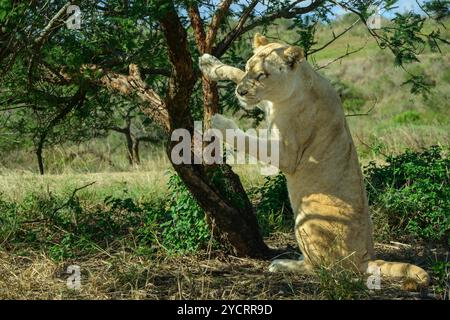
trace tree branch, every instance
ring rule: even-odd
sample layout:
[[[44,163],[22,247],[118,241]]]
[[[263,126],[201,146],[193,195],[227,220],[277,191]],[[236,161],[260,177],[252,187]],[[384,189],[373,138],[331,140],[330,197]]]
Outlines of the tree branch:
[[[348,27],[343,31],[336,36],[333,31],[333,38],[322,46],[313,50],[310,52],[308,52],[308,55],[310,55],[315,53],[324,49],[333,43],[342,36],[354,27],[357,23],[361,21],[361,19],[359,18],[355,21]]]
[[[155,91],[148,87],[141,77],[137,66],[132,63],[129,67],[129,74],[128,76],[109,71],[106,71],[96,66],[85,66],[82,71],[83,74],[88,70],[104,74],[100,78],[94,81],[110,90],[115,91],[125,96],[130,96],[135,95],[144,103],[140,107],[141,111],[161,125],[165,130],[169,130],[169,117],[164,103],[160,97]]]
[[[224,38],[217,46],[213,51],[213,55],[220,58],[220,57],[229,47],[234,40],[241,34],[240,32],[250,15],[256,6],[259,2],[259,0],[253,0],[250,4],[245,10],[241,16],[237,24]]]
[[[68,1],[52,18],[49,22],[40,33],[38,37],[34,41],[32,45],[32,53],[29,61],[28,68],[28,81],[30,85],[33,81],[33,73],[35,64],[35,60],[43,45],[55,27],[56,24],[60,18],[66,14],[67,8],[72,4]]]
[[[307,0],[299,0],[295,1],[285,8],[275,12],[272,14],[255,19],[253,22],[245,26],[245,23],[253,10],[259,1],[253,0],[249,7],[246,9],[238,23],[232,31],[228,33],[213,52],[216,57],[220,57],[229,47],[236,38],[260,25],[282,18],[289,19],[301,14],[303,14],[311,12],[318,8],[325,0],[320,0],[312,1],[307,7],[294,7],[298,4]]]
[[[362,50],[366,47],[368,41],[366,39],[366,41],[363,46],[362,46],[359,48],[352,51],[349,51],[349,45],[347,45],[346,53],[332,60],[324,65],[320,66],[318,66],[314,69],[317,71],[321,69],[325,68],[334,63],[346,57],[356,53]]]
[[[32,105],[25,103],[18,103],[18,104],[10,106],[5,108],[1,108],[0,111],[0,112],[5,111],[9,111],[17,109],[32,107],[34,105]]]
[[[213,17],[209,26],[208,31],[206,38],[206,45],[205,52],[201,52],[204,53],[211,53],[213,44],[214,44],[217,34],[219,28],[221,24],[233,1],[234,0],[223,0],[220,4],[218,9]]]
[[[40,47],[49,35],[54,27],[60,18],[66,14],[67,8],[72,4],[68,1],[52,18],[49,22],[44,28],[39,35],[34,41],[37,46]]]
[[[362,13],[350,7],[345,4],[338,2],[334,0],[328,0],[332,3],[336,5],[357,15],[366,26],[367,26],[367,21]],[[381,47],[379,39],[383,38],[372,29],[368,27],[367,28],[367,29],[370,34],[375,40],[380,48],[383,48]],[[389,47],[392,52],[394,52],[394,49],[390,45],[388,41],[385,41],[386,45]],[[385,40],[387,39],[382,39]]]
[[[206,53],[206,50],[205,52],[207,46],[206,41],[206,36],[199,10],[197,5],[193,3],[189,5],[188,10],[188,14],[190,19],[191,25],[194,31],[194,34],[197,46],[201,54]]]
[[[171,73],[170,70],[162,68],[141,68],[141,74],[146,76],[151,75],[159,75],[167,77],[170,77]]]
[[[114,126],[107,128],[107,129],[121,133],[127,133],[127,128],[122,128],[115,126]]]
[[[364,113],[358,113],[350,114],[346,114],[345,117],[360,116],[366,116],[370,115],[370,114],[375,107],[377,103],[377,99],[375,97],[375,101],[372,107],[368,109],[368,111]]]

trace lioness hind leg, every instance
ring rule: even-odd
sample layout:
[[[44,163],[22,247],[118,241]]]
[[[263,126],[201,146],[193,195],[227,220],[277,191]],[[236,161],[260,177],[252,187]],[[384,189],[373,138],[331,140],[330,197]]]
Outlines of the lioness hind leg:
[[[309,265],[304,262],[306,261],[301,260],[281,259],[277,259],[273,261],[269,267],[269,271],[272,272],[286,272],[297,273],[308,274],[312,271]]]

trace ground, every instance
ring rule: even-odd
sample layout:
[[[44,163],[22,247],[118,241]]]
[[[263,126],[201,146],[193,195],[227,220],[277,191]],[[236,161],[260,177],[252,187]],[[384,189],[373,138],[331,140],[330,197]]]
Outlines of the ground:
[[[399,282],[381,280],[381,290],[354,289],[359,285],[347,282],[337,283],[338,278],[342,280],[342,276],[334,274],[312,276],[288,274],[276,274],[268,272],[269,261],[264,261],[231,256],[219,251],[205,250],[194,255],[174,256],[160,256],[149,259],[134,255],[123,248],[114,252],[105,250],[94,256],[85,257],[81,260],[69,260],[59,263],[52,260],[44,254],[36,252],[28,256],[2,251],[0,255],[0,299],[291,299],[295,300],[308,299],[435,299],[440,297],[432,285],[427,292],[417,293],[403,291]],[[436,250],[396,243],[376,245],[377,256],[385,259],[418,263],[425,263],[437,254]],[[79,265],[81,269],[81,291],[67,289],[67,267],[74,264]],[[277,233],[266,241],[272,246],[289,245],[291,249],[295,248],[295,241],[292,235],[285,233]]]

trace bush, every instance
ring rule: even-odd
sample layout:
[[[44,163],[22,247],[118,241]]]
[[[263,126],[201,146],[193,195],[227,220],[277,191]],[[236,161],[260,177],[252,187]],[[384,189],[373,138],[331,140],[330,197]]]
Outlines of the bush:
[[[417,111],[413,110],[409,110],[407,111],[406,111],[396,115],[393,119],[394,122],[400,124],[409,124],[416,123],[420,122],[421,118],[420,114]]]
[[[432,267],[432,273],[434,277],[435,292],[440,295],[442,300],[450,300],[450,261],[436,261]],[[447,258],[448,260],[448,255]]]
[[[133,250],[137,255],[151,256],[160,244],[169,251],[182,253],[195,251],[206,247],[211,237],[204,213],[178,176],[174,173],[169,180],[169,192],[168,199],[163,201],[140,202],[130,197],[106,197],[102,203],[95,204],[81,202],[75,192],[68,195],[55,195],[50,192],[46,193],[33,192],[25,196],[24,200],[18,203],[3,200],[0,193],[0,247],[6,248],[41,249],[47,252],[52,259],[59,261],[96,253],[99,249],[106,250],[111,247],[117,246]]]
[[[46,194],[32,193],[25,197],[23,201],[19,203],[8,202],[0,199],[0,243],[7,248],[14,247],[28,249],[38,248],[46,251],[52,259],[59,261],[97,252],[99,248],[107,248],[122,241],[128,242],[132,239],[137,249],[144,247],[151,247],[158,232],[157,228],[163,216],[159,207],[153,203],[138,203],[130,198],[119,198],[107,197],[103,203],[92,206],[82,203],[75,194],[67,196],[56,196],[51,193]]]
[[[206,222],[204,212],[190,193],[183,182],[177,174],[172,173],[169,179],[169,189],[171,192],[169,203],[166,209],[170,219],[161,225],[163,229],[162,234],[163,243],[164,247],[170,251],[179,252],[192,252],[206,247],[211,237],[210,231]]]
[[[450,194],[449,171],[450,162],[448,155],[444,155],[444,150],[437,146],[433,146],[421,152],[407,151],[400,155],[387,157],[385,165],[378,165],[372,162],[363,169],[366,177],[369,204],[383,216],[390,230],[395,236],[411,236],[425,241],[438,242],[443,242],[450,246]]]
[[[339,79],[336,78],[331,80],[333,86],[338,93],[341,99],[344,110],[347,112],[353,113],[361,111],[362,107],[366,104],[367,98],[363,93],[354,86]]]
[[[250,196],[256,204],[256,209],[257,217],[263,236],[269,236],[272,232],[282,230],[292,226],[293,222],[293,215],[288,193],[285,176],[282,174],[275,176],[267,176],[262,186],[254,189],[250,191]]]

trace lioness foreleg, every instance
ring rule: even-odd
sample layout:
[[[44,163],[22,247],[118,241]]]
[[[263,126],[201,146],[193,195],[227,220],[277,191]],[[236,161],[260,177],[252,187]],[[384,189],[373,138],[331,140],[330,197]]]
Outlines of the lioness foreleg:
[[[284,150],[283,152],[284,145],[274,138],[263,138],[251,135],[248,134],[241,130],[233,120],[229,119],[224,116],[219,114],[214,114],[211,119],[212,128],[220,130],[225,143],[234,147],[235,145],[235,141],[242,141],[245,148],[244,150],[237,150],[245,153],[247,155],[254,158],[267,165],[276,165],[281,170],[285,172],[289,172],[289,164],[284,157],[280,156],[284,154]],[[268,163],[267,161],[273,160],[272,154],[278,151],[278,164]],[[265,148],[267,152],[260,152],[261,147]],[[274,145],[277,148],[273,149]]]
[[[213,56],[209,54],[203,54],[199,59],[199,66],[204,76],[210,80],[215,81],[226,80],[230,80],[236,83],[240,82],[244,75],[243,71],[237,68],[223,64],[220,60]]]

